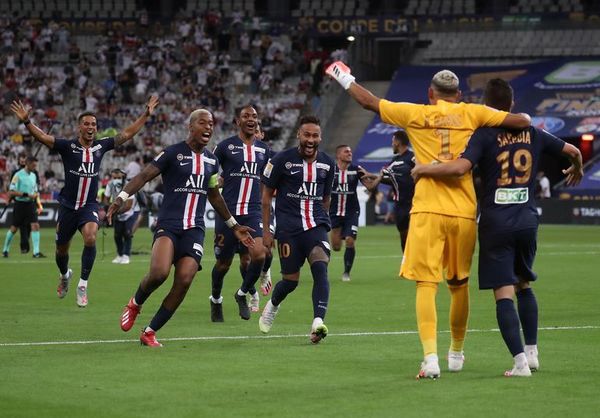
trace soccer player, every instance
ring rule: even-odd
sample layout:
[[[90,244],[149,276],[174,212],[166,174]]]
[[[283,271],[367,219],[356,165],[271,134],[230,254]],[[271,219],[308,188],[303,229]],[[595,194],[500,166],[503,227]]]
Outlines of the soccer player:
[[[129,331],[133,326],[143,304],[154,291],[164,283],[170,273],[171,265],[175,266],[174,283],[149,325],[142,330],[140,340],[143,345],[154,347],[163,346],[156,339],[156,333],[170,319],[184,299],[196,273],[199,269],[204,250],[204,215],[207,198],[219,215],[223,217],[227,226],[233,230],[237,239],[251,248],[254,244],[250,228],[238,224],[227,208],[218,188],[218,178],[219,162],[215,155],[205,148],[212,136],[214,123],[212,115],[207,109],[196,109],[190,114],[188,139],[168,147],[156,156],[153,161],[128,183],[110,207],[107,216],[110,222],[113,216],[130,196],[138,191],[149,181],[161,174],[164,187],[164,200],[159,212],[153,245],[149,272],[145,275],[133,297],[129,301],[122,313],[120,322],[122,331]]]
[[[270,152],[269,147],[261,141],[255,139],[255,132],[258,121],[258,114],[254,107],[247,105],[238,109],[235,120],[238,127],[238,134],[222,141],[215,147],[214,153],[222,168],[223,187],[222,193],[228,208],[239,220],[239,222],[253,229],[252,235],[257,244],[248,250],[250,258],[247,268],[242,268],[243,283],[234,295],[242,319],[249,320],[251,315],[246,295],[251,294],[251,303],[258,312],[258,294],[254,286],[261,274],[265,260],[265,250],[262,239],[260,195],[261,191],[260,174],[269,160]],[[214,246],[216,261],[212,271],[212,292],[210,299],[212,322],[223,322],[222,306],[223,300],[221,294],[224,277],[230,268],[233,258],[239,247],[238,238],[225,223],[225,218],[216,217],[215,222],[215,235]]]
[[[9,190],[9,197],[15,199],[13,214],[13,221],[6,236],[3,249],[3,256],[8,257],[12,240],[17,231],[17,227],[21,228],[21,234],[24,234],[23,225],[30,225],[33,245],[33,258],[45,258],[44,254],[40,252],[40,235],[38,219],[38,215],[41,211],[41,205],[37,185],[37,178],[34,173],[37,167],[37,159],[30,155],[26,160],[24,168],[16,172],[12,178]]]
[[[405,131],[399,130],[393,134],[392,143],[392,148],[395,155],[393,159],[389,165],[383,169],[380,175],[375,181],[375,186],[380,182],[392,186],[394,203],[393,209],[394,213],[396,227],[400,235],[401,247],[404,253],[405,250],[410,218],[410,213],[414,192],[414,182],[410,174],[411,170],[415,165],[413,152],[408,148],[409,144],[409,138]]]
[[[340,251],[343,239],[345,244],[344,261],[344,272],[342,276],[342,281],[346,282],[350,281],[350,274],[355,256],[355,242],[357,238],[360,209],[357,193],[358,182],[369,185],[365,177],[366,172],[362,167],[352,164],[352,150],[350,146],[343,144],[336,147],[336,163],[329,210],[329,214],[331,222],[331,243],[334,251]]]
[[[271,266],[273,258],[272,251],[267,251],[265,255],[265,260],[262,271],[260,275],[261,291],[265,297],[270,293],[272,287],[271,270]],[[260,122],[258,122],[256,126],[255,133],[255,139],[264,142],[269,146],[270,150],[270,159],[276,154],[270,146],[270,141],[265,140],[265,131],[263,130]],[[272,215],[270,224],[272,234],[274,231],[274,218]],[[252,310],[257,312],[259,307],[254,304],[251,307]]]
[[[535,198],[536,174],[542,152],[566,156],[571,162],[571,166],[565,170],[568,185],[577,185],[583,176],[581,154],[577,148],[538,128],[531,127],[522,131],[511,131],[495,128],[481,128],[476,130],[463,154],[456,160],[442,164],[432,165],[419,165],[412,170],[414,175],[423,178],[449,178],[463,176],[478,164],[482,179],[481,214],[479,225],[479,289],[493,289],[496,303],[496,316],[503,339],[514,358],[514,367],[505,376],[531,376],[531,371],[539,368],[537,344],[538,310],[536,298],[530,285],[537,277],[532,268],[535,256],[538,219]],[[483,99],[487,105],[501,110],[510,111],[513,104],[513,91],[509,84],[501,79],[492,79],[487,84]],[[524,346],[520,336],[519,323],[522,327],[525,340]],[[516,292],[518,304],[518,314],[513,301]]]
[[[458,179],[441,179],[425,178],[416,185],[406,246],[401,265],[400,276],[416,282],[416,309],[418,329],[424,355],[418,377],[436,378],[441,376],[437,351],[437,317],[435,300],[438,286],[445,276],[451,296],[450,317],[451,342],[448,357],[448,369],[453,372],[462,370],[464,362],[463,350],[469,310],[468,281],[476,236],[476,207],[473,183],[470,173]],[[479,104],[467,104],[460,101],[459,78],[449,70],[442,70],[434,75],[428,90],[429,106],[404,102],[396,103],[377,97],[354,81],[349,68],[339,61],[329,66],[326,72],[343,86],[357,102],[366,109],[379,113],[383,122],[403,128],[411,139],[417,162],[446,161],[456,159],[467,143],[475,128],[499,126],[512,129],[524,129],[530,125],[530,118],[526,115],[519,115],[496,110]]]
[[[65,185],[59,195],[59,210],[56,234],[56,263],[60,272],[57,294],[59,298],[64,298],[68,292],[72,271],[68,266],[69,258],[69,249],[72,237],[78,229],[83,236],[84,246],[81,258],[81,274],[76,293],[78,307],[86,307],[88,303],[87,285],[96,255],[96,236],[99,224],[97,195],[98,191],[98,178],[101,162],[105,153],[123,144],[134,137],[144,125],[158,104],[158,97],[152,96],[147,103],[143,114],[115,137],[95,140],[97,129],[97,119],[93,112],[82,112],[78,118],[79,138],[71,140],[60,139],[46,133],[32,123],[29,118],[29,111],[21,101],[12,101],[11,109],[22,123],[26,126],[30,134],[38,141],[61,155],[65,174]]]
[[[302,116],[297,134],[299,146],[278,153],[266,166],[262,178],[264,188],[262,196],[263,230],[263,243],[266,248],[272,248],[273,236],[269,228],[272,199],[277,189],[275,209],[276,227],[275,237],[278,242],[278,250],[283,278],[274,287],[271,300],[268,301],[259,320],[259,328],[264,334],[269,332],[281,303],[298,285],[301,267],[308,259],[313,279],[312,301],[314,317],[311,328],[310,341],[315,344],[326,337],[328,330],[323,322],[327,309],[329,297],[328,266],[330,258],[330,247],[327,234],[330,229],[329,209],[335,166],[333,159],[326,154],[317,150],[321,141],[321,131],[319,119],[313,116]]]
[[[112,261],[113,264],[130,264],[131,249],[135,224],[139,216],[139,205],[135,194],[129,197],[114,220],[114,239],[117,250],[117,255]],[[111,171],[111,179],[107,185],[104,195],[105,204],[112,203],[123,189],[124,183],[125,172],[119,169],[115,169]]]

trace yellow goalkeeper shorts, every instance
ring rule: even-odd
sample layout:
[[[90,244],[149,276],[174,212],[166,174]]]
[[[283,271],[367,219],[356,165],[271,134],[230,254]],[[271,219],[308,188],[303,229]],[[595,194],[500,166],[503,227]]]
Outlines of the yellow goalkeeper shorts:
[[[474,219],[463,218],[432,213],[416,213],[411,214],[406,247],[400,270],[400,276],[409,280],[432,282],[441,282],[443,278],[450,280],[463,280],[469,276],[476,237],[476,223]]]

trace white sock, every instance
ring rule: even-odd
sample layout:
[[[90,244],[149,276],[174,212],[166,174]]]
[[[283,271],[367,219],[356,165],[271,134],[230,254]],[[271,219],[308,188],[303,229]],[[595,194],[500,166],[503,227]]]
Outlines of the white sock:
[[[318,326],[323,325],[323,319],[319,317],[315,317],[312,324],[312,329],[315,330]]]
[[[239,296],[246,296],[246,293],[242,292],[241,289],[238,289],[237,294]]]
[[[433,362],[438,363],[439,361],[437,354],[430,354],[426,356],[425,357],[424,359],[426,363]]]
[[[154,330],[148,326],[144,329],[144,332],[154,332]]]
[[[527,352],[533,351],[536,355],[538,352],[537,345],[525,345],[524,347],[524,351]]]
[[[88,282],[87,280],[84,280],[80,278],[78,285],[78,287],[82,287],[87,288]]]
[[[524,352],[522,352],[514,356],[515,366],[520,369],[525,367],[527,366],[528,367],[527,359]]]
[[[211,294],[210,299],[214,304],[222,304],[223,300],[223,299],[222,295],[219,299],[214,299]]]

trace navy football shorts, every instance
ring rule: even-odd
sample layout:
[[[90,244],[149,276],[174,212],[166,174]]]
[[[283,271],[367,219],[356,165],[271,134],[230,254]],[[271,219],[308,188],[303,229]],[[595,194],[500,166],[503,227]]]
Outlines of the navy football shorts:
[[[278,250],[282,274],[291,274],[299,272],[302,266],[314,248],[318,246],[323,248],[328,257],[330,256],[330,245],[328,239],[328,230],[326,226],[322,225],[321,225],[298,234],[292,235],[288,235],[284,233],[280,233],[277,238]]]
[[[352,237],[353,239],[357,239],[359,215],[359,212],[355,212],[344,216],[336,216],[334,215],[330,216],[332,226],[332,229],[341,228],[341,238]]]
[[[494,289],[508,285],[516,285],[519,281],[519,277],[526,281],[535,281],[537,276],[532,269],[537,247],[537,227],[523,230],[511,232],[503,232],[479,231],[479,289]]]
[[[204,250],[203,246],[204,242],[205,232],[202,228],[193,228],[185,230],[171,230],[160,227],[158,227],[154,235],[154,241],[161,237],[166,236],[173,242],[174,248],[174,255],[172,264],[174,264],[183,257],[191,257],[195,259],[201,271],[201,261]]]
[[[77,210],[68,208],[62,205],[59,206],[58,217],[58,221],[55,240],[57,245],[66,244],[71,240],[76,231],[81,229],[86,223],[93,222],[99,225],[98,209],[97,205],[89,203]]]
[[[215,220],[215,229],[214,248],[215,258],[222,260],[227,260],[232,259],[237,252],[242,254],[248,252],[247,247],[240,243],[236,237],[232,229],[228,227],[220,216],[217,216]],[[262,219],[260,214],[256,215],[252,215],[236,216],[236,220],[239,224],[250,227],[255,230],[251,234],[253,238],[262,237],[263,233],[262,228]]]

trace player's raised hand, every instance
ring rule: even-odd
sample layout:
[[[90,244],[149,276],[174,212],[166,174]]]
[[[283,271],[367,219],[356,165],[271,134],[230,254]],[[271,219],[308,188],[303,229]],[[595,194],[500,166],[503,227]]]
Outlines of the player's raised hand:
[[[146,107],[146,111],[148,115],[152,115],[159,102],[158,96],[154,95],[152,95],[148,101]]]
[[[10,108],[11,110],[15,115],[21,122],[25,121],[29,118],[29,114],[31,109],[29,106],[25,106],[20,100],[16,100],[11,103]]]
[[[244,245],[249,248],[254,247],[255,242],[253,238],[250,233],[255,231],[253,229],[247,226],[236,224],[233,231],[237,239]]]
[[[572,165],[568,168],[561,171],[566,175],[566,182],[567,186],[575,186],[579,184],[583,176],[583,167],[579,166]]]
[[[325,73],[335,80],[346,90],[350,87],[351,83],[355,81],[355,77],[351,75],[351,69],[341,61],[337,61],[328,66]]]

